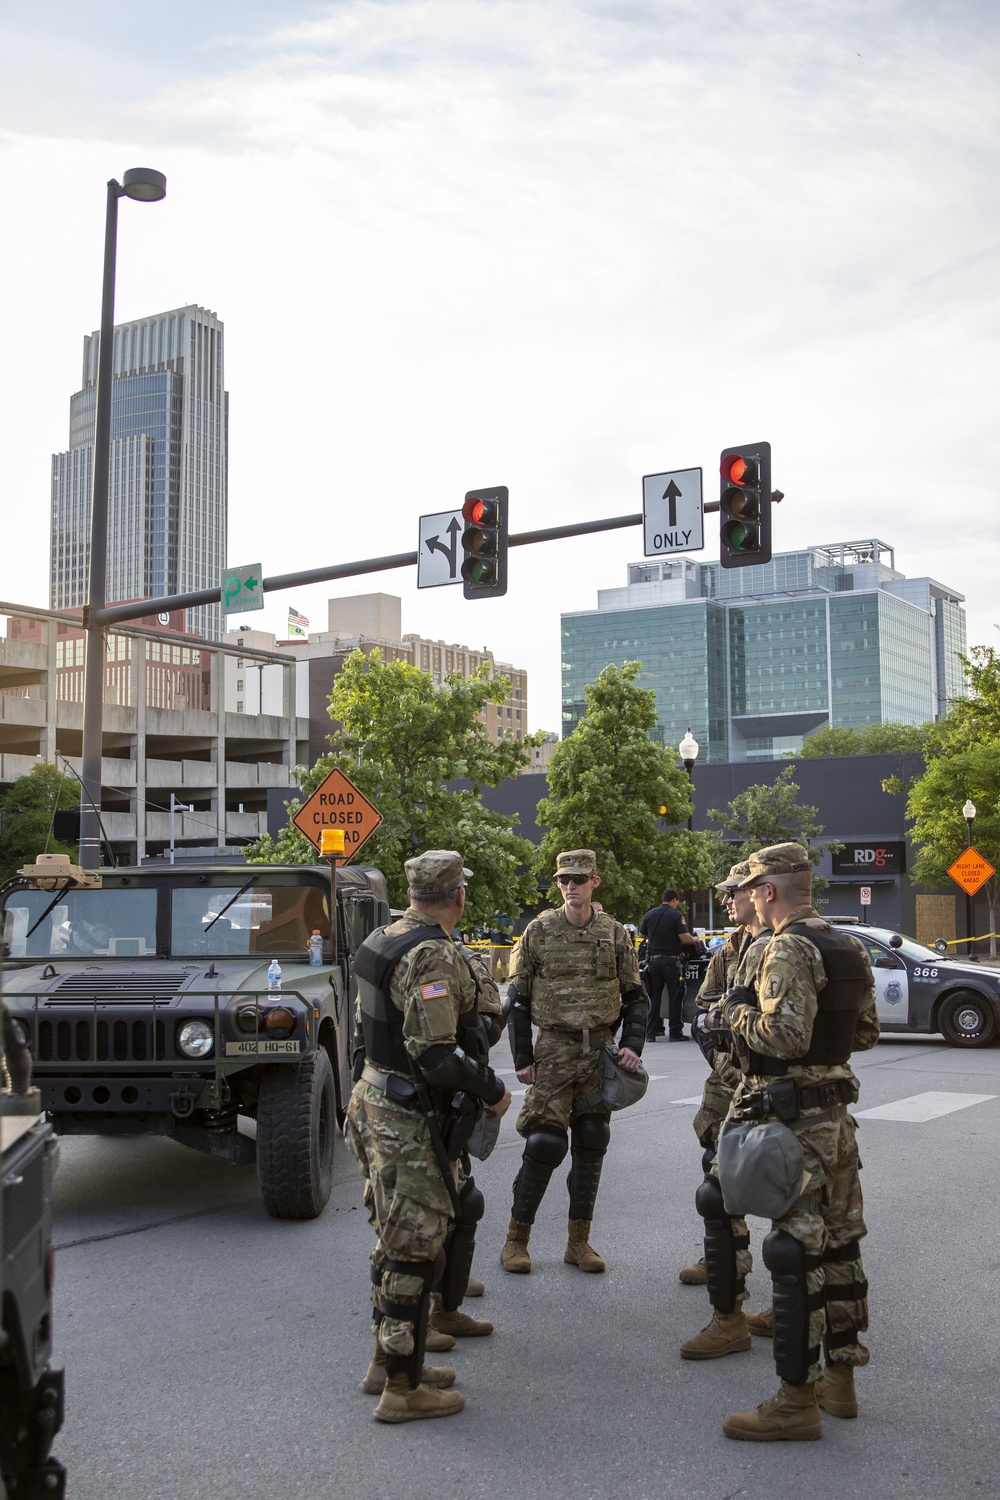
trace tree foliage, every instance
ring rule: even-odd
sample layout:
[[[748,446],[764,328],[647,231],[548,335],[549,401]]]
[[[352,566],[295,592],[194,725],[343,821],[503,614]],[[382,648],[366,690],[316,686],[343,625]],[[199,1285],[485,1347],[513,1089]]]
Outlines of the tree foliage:
[[[975,646],[963,660],[971,696],[955,701],[948,714],[930,728],[924,748],[925,771],[908,786],[893,776],[882,783],[886,791],[907,794],[907,814],[913,823],[912,838],[919,847],[910,874],[918,885],[933,888],[948,880],[947,870],[967,844],[967,825],[961,809],[968,798],[977,808],[973,831],[975,848],[996,868],[1000,870],[1000,653],[993,647]],[[994,875],[980,891],[988,906],[990,933],[996,932],[1000,882]],[[996,956],[996,938],[990,937],[990,953]]]
[[[576,730],[555,751],[548,773],[549,795],[538,804],[538,824],[549,828],[537,852],[536,867],[540,880],[552,880],[557,852],[577,848],[594,849],[602,882],[599,897],[606,909],[621,920],[635,919],[658,902],[663,888],[702,889],[711,877],[713,867],[708,838],[681,827],[664,828],[659,808],[671,824],[683,823],[693,811],[689,776],[675,765],[673,753],[650,740],[649,731],[657,721],[654,692],[635,685],[641,662],[626,662],[621,668],[610,664],[586,690],[587,710]],[[554,883],[548,892],[554,903],[562,900]]]
[[[724,809],[709,809],[709,815],[723,830],[716,843],[716,876],[721,880],[733,864],[745,860],[755,851],[781,842],[796,842],[805,845],[814,867],[819,864],[826,852],[835,852],[844,846],[835,840],[820,844],[814,842],[824,830],[816,821],[818,807],[797,803],[800,787],[793,779],[793,768],[787,765],[771,785],[752,785],[731,800]],[[814,874],[814,892],[824,891],[829,882]]]
[[[931,726],[889,723],[852,728],[827,725],[806,737],[799,753],[801,758],[813,758],[831,756],[847,756],[907,752],[921,752],[924,748]]]
[[[405,860],[430,848],[457,848],[475,875],[468,887],[466,913],[471,924],[489,920],[497,909],[515,913],[538,898],[536,883],[526,871],[534,852],[530,843],[514,831],[518,819],[487,810],[481,800],[482,789],[517,774],[528,758],[525,750],[540,742],[540,735],[492,743],[480,715],[488,702],[502,703],[511,689],[509,680],[484,668],[471,680],[453,673],[439,689],[429,674],[403,661],[383,662],[378,649],[352,652],[335,680],[328,710],[335,727],[329,738],[331,749],[310,768],[299,767],[294,771],[305,800],[334,767],[343,771],[380,811],[384,821],[360,853],[360,861],[377,866],[385,874],[392,904],[406,906]],[[289,822],[275,840],[266,834],[244,851],[251,862],[303,863],[317,860],[315,847]],[[472,782],[469,790],[451,790],[446,783],[463,778]],[[288,803],[292,815],[303,804],[298,800]]]
[[[53,764],[38,764],[14,782],[0,801],[0,879],[9,879],[25,862],[33,862],[39,852],[68,854],[75,862],[78,848],[59,841],[52,836],[55,813],[77,806],[80,800],[79,786],[75,778],[62,774]]]

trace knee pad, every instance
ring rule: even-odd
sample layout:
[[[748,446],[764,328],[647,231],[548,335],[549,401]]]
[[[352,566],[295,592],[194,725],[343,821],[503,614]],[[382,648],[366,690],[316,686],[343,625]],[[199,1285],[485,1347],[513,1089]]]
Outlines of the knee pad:
[[[593,1114],[586,1114],[581,1116],[572,1124],[572,1147],[574,1152],[585,1151],[602,1155],[606,1153],[610,1140],[610,1123],[603,1115]]]
[[[721,1188],[717,1178],[706,1175],[696,1191],[695,1200],[696,1209],[700,1216],[708,1221],[727,1217]]]
[[[709,1176],[711,1168],[716,1156],[716,1148],[713,1146],[705,1149],[702,1158],[702,1170],[706,1177]]]
[[[540,1125],[527,1136],[524,1155],[541,1165],[551,1168],[558,1166],[564,1158],[569,1148],[568,1134],[557,1127]]]
[[[804,1280],[806,1259],[805,1247],[792,1236],[783,1230],[772,1229],[764,1238],[762,1246],[763,1262],[774,1278],[781,1277],[791,1277]]]
[[[461,1213],[461,1223],[474,1224],[481,1220],[485,1211],[485,1199],[472,1178],[465,1178],[459,1190],[459,1201]]]

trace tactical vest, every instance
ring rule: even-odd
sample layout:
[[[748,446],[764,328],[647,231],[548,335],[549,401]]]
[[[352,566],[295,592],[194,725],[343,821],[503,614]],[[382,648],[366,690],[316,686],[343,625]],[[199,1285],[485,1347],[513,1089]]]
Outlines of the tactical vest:
[[[818,949],[828,981],[817,997],[818,1007],[808,1050],[803,1056],[792,1059],[780,1059],[759,1053],[738,1041],[739,1062],[745,1075],[784,1076],[791,1067],[843,1065],[850,1059],[857,1020],[868,983],[867,966],[863,955],[849,935],[833,929],[825,932],[804,922],[795,922],[782,930],[805,938]]]
[[[394,968],[410,950],[429,939],[449,940],[441,927],[421,925],[390,937],[384,927],[367,936],[354,957],[353,970],[358,986],[358,1004],[365,1056],[375,1067],[411,1076],[411,1061],[404,1042],[402,1013],[392,1000],[389,987]]]
[[[541,942],[532,945],[540,959],[540,968],[531,976],[530,1017],[536,1026],[565,1030],[576,1030],[616,1024],[620,1013],[620,992],[614,936],[615,922],[607,913],[596,913],[585,928],[575,928],[557,911],[549,911],[536,918],[542,929]]]

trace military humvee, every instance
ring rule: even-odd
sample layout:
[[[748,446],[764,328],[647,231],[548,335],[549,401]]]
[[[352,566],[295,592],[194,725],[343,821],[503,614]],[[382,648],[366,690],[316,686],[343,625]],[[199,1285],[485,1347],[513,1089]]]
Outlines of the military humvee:
[[[0,924],[9,912],[6,1001],[33,1054],[35,1080],[53,1128],[61,1135],[163,1135],[238,1164],[255,1161],[264,1207],[276,1218],[311,1218],[320,1214],[331,1192],[334,1141],[351,1093],[352,955],[369,932],[390,920],[384,876],[375,868],[290,865],[206,865],[102,869],[97,876],[84,875],[55,855],[0,886]],[[321,933],[322,965],[309,966],[309,941],[314,931]],[[280,993],[267,988],[272,959],[282,967]],[[239,1125],[241,1119],[256,1121],[256,1135]]]

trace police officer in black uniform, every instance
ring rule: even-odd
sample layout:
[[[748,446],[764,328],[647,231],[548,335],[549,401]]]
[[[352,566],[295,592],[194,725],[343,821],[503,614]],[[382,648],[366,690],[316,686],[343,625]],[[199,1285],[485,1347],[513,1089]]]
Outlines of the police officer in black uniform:
[[[664,987],[668,994],[668,1040],[675,1041],[683,1040],[683,1002],[685,990],[683,975],[684,948],[699,948],[699,939],[691,934],[678,908],[679,893],[669,887],[663,891],[660,905],[650,910],[643,916],[639,929],[640,936],[646,939],[647,972],[646,981],[650,1002],[646,1039],[652,1041],[662,1032],[661,1006]]]

